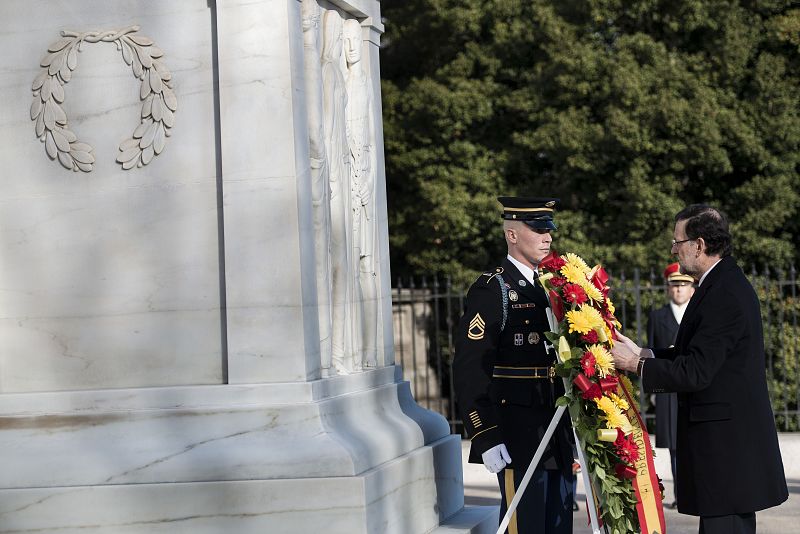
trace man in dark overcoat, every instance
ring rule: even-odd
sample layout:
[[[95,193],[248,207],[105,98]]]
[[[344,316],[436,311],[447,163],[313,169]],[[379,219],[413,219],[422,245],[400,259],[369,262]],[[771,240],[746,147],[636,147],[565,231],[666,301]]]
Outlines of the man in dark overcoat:
[[[546,312],[549,305],[547,295],[538,279],[537,264],[549,254],[552,241],[551,232],[557,228],[552,218],[558,200],[549,198],[521,198],[499,197],[503,205],[504,233],[509,253],[499,266],[479,276],[468,292],[463,315],[458,326],[453,367],[455,391],[466,432],[471,440],[470,463],[483,463],[490,472],[497,473],[501,494],[501,519],[505,513],[555,412],[555,400],[564,393],[563,381],[554,374],[555,353],[543,334],[550,330]],[[573,475],[572,436],[568,417],[563,417],[508,525],[508,534],[570,534],[572,530]]]
[[[642,349],[622,335],[612,350],[617,368],[638,373],[644,390],[648,392],[678,391],[678,453],[677,506],[680,513],[700,516],[699,533],[704,534],[754,534],[756,530],[756,511],[779,505],[789,498],[766,381],[764,342],[759,301],[753,288],[732,256],[732,241],[727,220],[721,212],[705,204],[688,206],[676,215],[671,252],[677,255],[682,272],[690,275],[699,283],[680,324],[674,348]]]
[[[668,304],[651,312],[647,323],[648,341],[652,347],[668,347],[674,344],[678,328],[690,299],[694,292],[693,278],[680,272],[679,263],[675,262],[667,266],[664,272],[664,278],[667,285],[666,291],[669,300]],[[677,475],[676,471],[677,423],[678,402],[676,393],[656,393],[655,398],[656,426],[656,447],[669,449],[674,492]],[[675,497],[669,507],[674,508],[677,501]]]

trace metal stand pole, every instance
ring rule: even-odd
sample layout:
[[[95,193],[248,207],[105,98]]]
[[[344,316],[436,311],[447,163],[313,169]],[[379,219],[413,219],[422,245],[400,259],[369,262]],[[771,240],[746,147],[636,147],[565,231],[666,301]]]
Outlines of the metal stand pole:
[[[559,406],[556,411],[536,451],[534,456],[523,477],[513,499],[509,505],[507,511],[500,524],[496,534],[502,534],[506,529],[510,521],[510,519],[527,487],[535,469],[540,461],[545,448],[550,441],[557,425],[566,410],[566,406]],[[584,455],[576,434],[576,445],[585,485],[591,525],[593,534],[601,534],[598,523],[591,483],[589,481],[589,475]]]
[[[581,467],[581,471],[587,498],[587,504],[592,532],[592,534],[601,534],[593,492],[593,488],[590,479],[589,472],[585,456],[579,441],[578,437],[573,427],[573,434],[574,434],[579,463]]]

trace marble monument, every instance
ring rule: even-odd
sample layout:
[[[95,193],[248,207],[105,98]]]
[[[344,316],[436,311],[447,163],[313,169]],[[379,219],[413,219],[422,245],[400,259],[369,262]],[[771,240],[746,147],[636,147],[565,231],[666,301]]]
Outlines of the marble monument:
[[[464,509],[459,437],[451,435],[445,419],[416,405],[394,362],[378,52],[383,27],[377,0],[81,0],[6,0],[2,5],[0,43],[7,52],[0,59],[0,155],[6,178],[0,201],[0,532],[176,532],[365,533],[493,532],[496,509]]]

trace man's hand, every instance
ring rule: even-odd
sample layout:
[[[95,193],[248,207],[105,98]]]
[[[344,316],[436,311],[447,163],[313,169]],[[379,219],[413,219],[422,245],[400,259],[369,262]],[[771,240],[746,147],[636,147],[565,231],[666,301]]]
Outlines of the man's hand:
[[[506,467],[506,465],[511,463],[511,459],[506,447],[505,444],[500,444],[489,449],[482,454],[482,459],[485,466],[490,473],[497,473]]]
[[[620,370],[636,372],[640,355],[644,356],[642,348],[637,345],[630,339],[619,333],[617,333],[620,342],[614,344],[611,350],[614,360],[615,367]]]

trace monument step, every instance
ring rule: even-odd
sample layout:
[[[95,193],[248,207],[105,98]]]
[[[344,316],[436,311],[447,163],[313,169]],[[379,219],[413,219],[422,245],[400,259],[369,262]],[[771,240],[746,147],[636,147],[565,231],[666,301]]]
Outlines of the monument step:
[[[496,532],[499,521],[499,506],[465,506],[458,512],[432,531],[431,534],[492,534]]]

